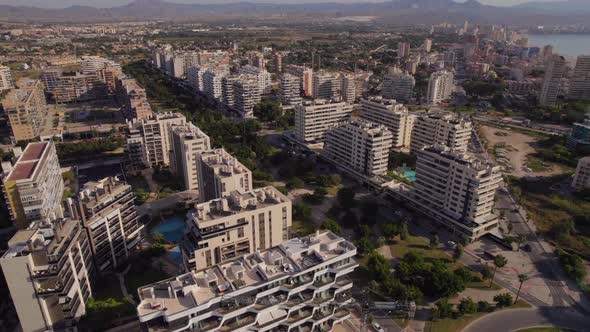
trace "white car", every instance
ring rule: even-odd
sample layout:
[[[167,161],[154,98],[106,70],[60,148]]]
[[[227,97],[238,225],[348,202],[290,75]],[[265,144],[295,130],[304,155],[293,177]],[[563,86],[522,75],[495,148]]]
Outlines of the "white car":
[[[447,244],[453,249],[454,249],[458,246],[457,245],[456,243],[452,241],[448,241]]]
[[[379,323],[375,322],[371,324],[373,325],[372,326],[375,331],[379,332],[383,332],[385,331],[381,326]]]

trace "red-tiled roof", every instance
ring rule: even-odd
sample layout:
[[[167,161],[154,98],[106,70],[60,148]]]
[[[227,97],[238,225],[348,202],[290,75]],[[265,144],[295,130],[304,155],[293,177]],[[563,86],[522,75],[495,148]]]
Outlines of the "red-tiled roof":
[[[17,163],[7,179],[8,180],[18,180],[30,178],[36,167],[38,163],[37,161],[33,161],[35,162]]]
[[[48,144],[48,142],[39,142],[37,143],[32,143],[28,144],[23,153],[23,154],[19,160],[19,162],[22,161],[27,161],[40,159],[45,148]]]

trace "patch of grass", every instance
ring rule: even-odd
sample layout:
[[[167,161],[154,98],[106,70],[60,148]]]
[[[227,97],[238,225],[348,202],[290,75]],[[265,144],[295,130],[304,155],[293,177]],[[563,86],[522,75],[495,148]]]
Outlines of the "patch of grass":
[[[545,167],[544,162],[541,160],[537,158],[533,157],[527,157],[527,162],[526,166],[532,170],[534,172],[543,172],[547,170],[547,167]]]
[[[315,232],[315,228],[310,221],[310,223],[305,223],[301,221],[297,220],[293,220],[292,222],[291,233],[297,235],[295,236],[299,237],[311,234]]]
[[[442,250],[430,247],[428,242],[423,238],[410,235],[407,240],[400,240],[390,246],[391,255],[395,258],[400,258],[411,251],[417,252],[425,257],[425,261],[429,261],[433,260],[438,259],[445,261],[454,265],[449,269],[454,269],[460,266],[460,264],[453,262],[452,258]]]
[[[426,326],[424,331],[431,332],[452,332],[461,331],[470,323],[488,314],[490,314],[486,312],[482,312],[471,315],[462,316],[456,319],[452,318],[447,318],[434,321],[427,322]],[[531,306],[527,303],[521,300],[520,299],[517,303],[507,308],[504,308],[500,310],[523,308],[530,308]]]

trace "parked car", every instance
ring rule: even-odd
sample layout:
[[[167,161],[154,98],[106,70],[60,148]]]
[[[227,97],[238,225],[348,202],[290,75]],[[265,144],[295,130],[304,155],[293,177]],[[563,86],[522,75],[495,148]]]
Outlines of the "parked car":
[[[372,326],[375,331],[380,332],[385,332],[385,331],[381,326],[379,323],[375,322],[371,324],[373,325]]]

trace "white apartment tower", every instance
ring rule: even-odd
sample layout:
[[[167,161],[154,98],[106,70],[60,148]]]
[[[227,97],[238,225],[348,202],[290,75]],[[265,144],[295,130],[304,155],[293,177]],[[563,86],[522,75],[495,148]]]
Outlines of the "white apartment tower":
[[[354,260],[357,250],[352,243],[330,232],[316,233],[308,237],[291,239],[271,248],[243,256],[223,264],[194,270],[182,275],[142,287],[138,289],[140,301],[137,310],[142,327],[147,331],[258,331],[262,332],[279,331],[332,331],[334,325],[352,317],[346,306],[352,302],[351,291],[354,282],[347,276],[359,265]]]
[[[134,201],[135,197],[133,190],[125,181],[116,177],[107,177],[95,182],[88,182],[73,198],[68,198],[66,203],[70,217],[79,220],[83,229],[87,234],[97,271],[101,273],[108,270],[112,270],[124,263],[129,257],[136,245],[140,242],[143,225],[139,223]]]
[[[0,263],[23,331],[60,331],[75,330],[76,323],[86,312],[86,303],[92,295],[91,286],[94,274],[92,256],[86,233],[81,229],[78,220],[58,219],[48,223],[33,224],[30,228],[18,231],[8,242],[8,248],[0,259]]]
[[[324,141],[326,131],[337,126],[344,121],[347,121],[351,116],[353,109],[353,105],[343,102],[331,102],[324,100],[317,100],[313,102],[308,102],[304,101],[302,105],[295,105],[295,124],[296,128],[295,135],[300,142],[307,143],[320,143]]]
[[[285,105],[290,105],[299,104],[302,102],[301,91],[301,79],[297,76],[290,74],[286,73],[281,76],[280,85],[280,98],[281,102]]]
[[[313,98],[318,99],[326,99],[341,98],[341,82],[340,73],[336,72],[319,71],[313,75]]]
[[[385,75],[383,82],[381,94],[384,98],[389,99],[393,99],[398,100],[403,102],[407,102],[411,100],[413,93],[415,85],[415,81],[414,77],[410,74],[406,72],[396,72]]]
[[[404,202],[410,207],[429,217],[446,227],[456,236],[461,236],[471,241],[497,229],[498,225],[498,216],[493,212],[495,194],[502,180],[502,174],[499,166],[465,153],[456,153],[445,147],[439,146],[429,146],[417,152],[416,180],[412,186],[400,184],[388,190],[388,194]]]
[[[582,55],[577,58],[576,67],[575,65],[573,76],[571,80],[569,94],[569,99],[590,99],[590,55]]]
[[[428,104],[434,105],[439,103],[450,98],[455,88],[454,83],[454,73],[444,70],[442,70],[431,74],[428,84],[427,93],[427,100]]]
[[[201,202],[204,202],[228,196],[232,192],[246,193],[252,190],[252,172],[242,164],[233,156],[221,148],[201,153],[197,161],[197,166],[199,189],[199,198]]]
[[[356,173],[371,177],[376,176],[385,175],[387,171],[389,152],[392,146],[392,134],[385,126],[362,120],[352,120],[338,127],[329,130],[326,135],[326,141],[322,153],[323,156],[335,164],[348,170],[353,173]]]
[[[410,52],[411,48],[410,43],[403,42],[399,42],[398,45],[398,47],[397,54],[399,58],[406,58],[410,56]]]
[[[353,74],[343,73],[341,76],[341,84],[340,82],[341,90],[341,96],[343,101],[350,103],[354,103],[356,99],[356,83],[355,78]]]
[[[273,187],[265,187],[244,193],[232,192],[226,197],[198,204],[187,215],[187,221],[188,227],[181,245],[184,265],[187,270],[200,269],[227,262],[240,257],[275,246],[288,239],[289,232],[291,225],[291,200]]]
[[[9,67],[1,65],[0,66],[0,91],[11,89],[15,87],[14,81]]]
[[[263,67],[265,66],[259,67],[247,65],[240,68],[238,73],[241,75],[245,75],[254,76],[259,86],[259,90],[260,90],[262,94],[269,94],[272,89],[272,85],[271,74]]]
[[[564,57],[557,55],[553,55],[547,67],[544,78],[540,96],[539,101],[541,105],[555,105],[557,101],[557,97],[560,91],[561,80],[563,76],[566,69],[566,61]]]
[[[416,115],[409,112],[408,109],[394,100],[377,97],[361,98],[359,116],[363,119],[371,122],[383,125],[388,128],[392,135],[392,147],[397,148],[409,148],[410,144],[412,131]]]
[[[426,146],[435,145],[442,145],[447,147],[456,152],[466,152],[472,132],[472,122],[466,119],[449,113],[440,113],[438,114],[427,114],[418,116],[414,122],[411,138],[411,151],[415,153]]]
[[[253,118],[254,116],[253,112],[254,106],[260,102],[262,97],[261,85],[259,80],[256,76],[246,75],[240,75],[233,83],[234,105],[234,110],[238,112],[242,118]]]
[[[296,76],[300,79],[301,85],[301,90],[305,96],[312,96],[313,92],[313,69],[303,66],[299,66],[290,64],[285,67],[285,72]]]
[[[186,124],[186,119],[182,114],[178,113],[167,112],[165,113],[156,113],[149,117],[138,121],[132,121],[128,123],[130,134],[136,134],[128,138],[128,144],[133,142],[134,148],[129,148],[128,151],[137,151],[136,145],[137,143],[137,131],[139,131],[144,147],[141,151],[146,154],[142,159],[147,162],[146,167],[168,166],[170,163],[170,136],[169,131],[171,126]]]
[[[201,153],[211,150],[210,138],[196,126],[189,122],[183,125],[172,126],[169,132],[170,136],[170,167],[172,174],[182,177],[184,181],[184,186],[185,190],[198,190],[199,185],[197,168]]]
[[[584,157],[579,160],[577,166],[574,176],[572,186],[576,190],[581,190],[585,189],[590,188],[590,157]]]
[[[33,222],[48,222],[55,219],[63,218],[62,200],[64,184],[54,142],[39,142],[37,143],[29,143],[14,165],[3,163],[2,190],[5,196],[7,206],[9,210],[11,219],[17,227],[23,229]]]
[[[202,91],[209,96],[217,100],[220,100],[222,96],[222,86],[223,78],[229,74],[225,71],[213,69],[207,69],[204,73],[202,78],[203,82],[203,86]]]

